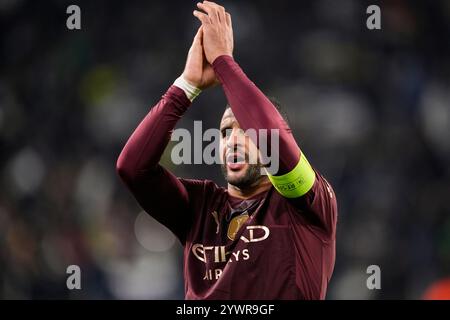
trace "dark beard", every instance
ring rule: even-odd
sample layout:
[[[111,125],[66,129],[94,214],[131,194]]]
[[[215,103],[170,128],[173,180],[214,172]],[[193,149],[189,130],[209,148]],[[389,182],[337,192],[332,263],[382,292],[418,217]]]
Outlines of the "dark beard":
[[[262,178],[261,171],[261,164],[249,164],[245,172],[245,174],[238,178],[230,179],[227,174],[227,167],[225,163],[221,165],[222,172],[226,181],[230,184],[239,188],[240,189],[245,189],[253,186]]]

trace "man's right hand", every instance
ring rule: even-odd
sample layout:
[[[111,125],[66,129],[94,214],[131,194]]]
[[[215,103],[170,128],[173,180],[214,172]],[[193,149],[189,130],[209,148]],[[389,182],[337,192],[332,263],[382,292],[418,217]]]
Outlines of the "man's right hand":
[[[216,76],[212,67],[208,62],[205,57],[203,47],[203,26],[200,26],[197,33],[194,38],[193,42],[188,54],[186,63],[185,68],[183,74],[183,78],[189,83],[197,88],[202,90],[214,85],[218,83]]]

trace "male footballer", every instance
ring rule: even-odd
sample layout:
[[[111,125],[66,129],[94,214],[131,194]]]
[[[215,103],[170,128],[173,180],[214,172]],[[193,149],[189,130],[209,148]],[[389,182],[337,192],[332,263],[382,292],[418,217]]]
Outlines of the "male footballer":
[[[198,3],[193,15],[202,22],[189,51],[184,71],[137,127],[122,150],[117,162],[117,171],[144,210],[171,230],[184,246],[185,299],[324,299],[334,266],[337,213],[336,197],[332,188],[322,175],[312,167],[297,144],[287,123],[274,105],[245,74],[233,57],[233,34],[230,14],[221,6],[209,1]],[[224,111],[220,124],[221,135],[220,150],[227,189],[211,181],[178,178],[158,163],[177,123],[200,92],[220,82],[230,106]],[[249,154],[260,149],[260,140],[243,137],[245,130],[250,129],[278,130],[279,138],[278,155],[279,164],[277,172],[261,174],[262,162],[250,163]]]

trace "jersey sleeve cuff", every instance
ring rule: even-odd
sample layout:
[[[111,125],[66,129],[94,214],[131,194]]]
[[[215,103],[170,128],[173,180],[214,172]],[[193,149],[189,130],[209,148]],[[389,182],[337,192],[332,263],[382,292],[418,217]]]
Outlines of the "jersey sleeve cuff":
[[[189,82],[185,80],[183,76],[180,76],[174,81],[173,85],[181,89],[185,92],[186,96],[191,102],[200,94],[202,90],[189,83]]]

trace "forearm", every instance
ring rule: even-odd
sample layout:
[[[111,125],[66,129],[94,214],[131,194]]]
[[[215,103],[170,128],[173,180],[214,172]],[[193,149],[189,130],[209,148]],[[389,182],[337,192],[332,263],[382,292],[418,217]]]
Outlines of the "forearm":
[[[125,145],[117,161],[117,171],[122,179],[143,209],[161,223],[167,227],[184,243],[186,234],[189,227],[192,215],[188,212],[189,202],[188,192],[180,180],[169,171],[158,164],[163,153],[169,141],[177,122],[187,109],[191,102],[180,87],[171,86],[161,99],[150,111],[137,127]],[[168,194],[172,195],[170,201],[165,201],[163,197]]]
[[[252,128],[256,130],[265,129],[269,130],[274,129],[279,129],[279,169],[277,175],[281,175],[291,171],[298,164],[300,157],[300,150],[292,134],[291,130],[278,111],[271,102],[256,86],[245,74],[236,62],[229,56],[221,56],[214,61],[213,66],[216,74],[222,84],[223,89],[233,112],[241,128],[245,130]],[[259,148],[259,141],[256,142]]]
[[[190,103],[185,94],[181,89],[175,86],[171,86],[161,99],[150,111],[137,127],[125,145],[117,161],[117,171],[124,181],[129,184],[138,179],[143,174],[156,169],[162,155],[170,140],[170,136],[177,122],[187,109]]]

